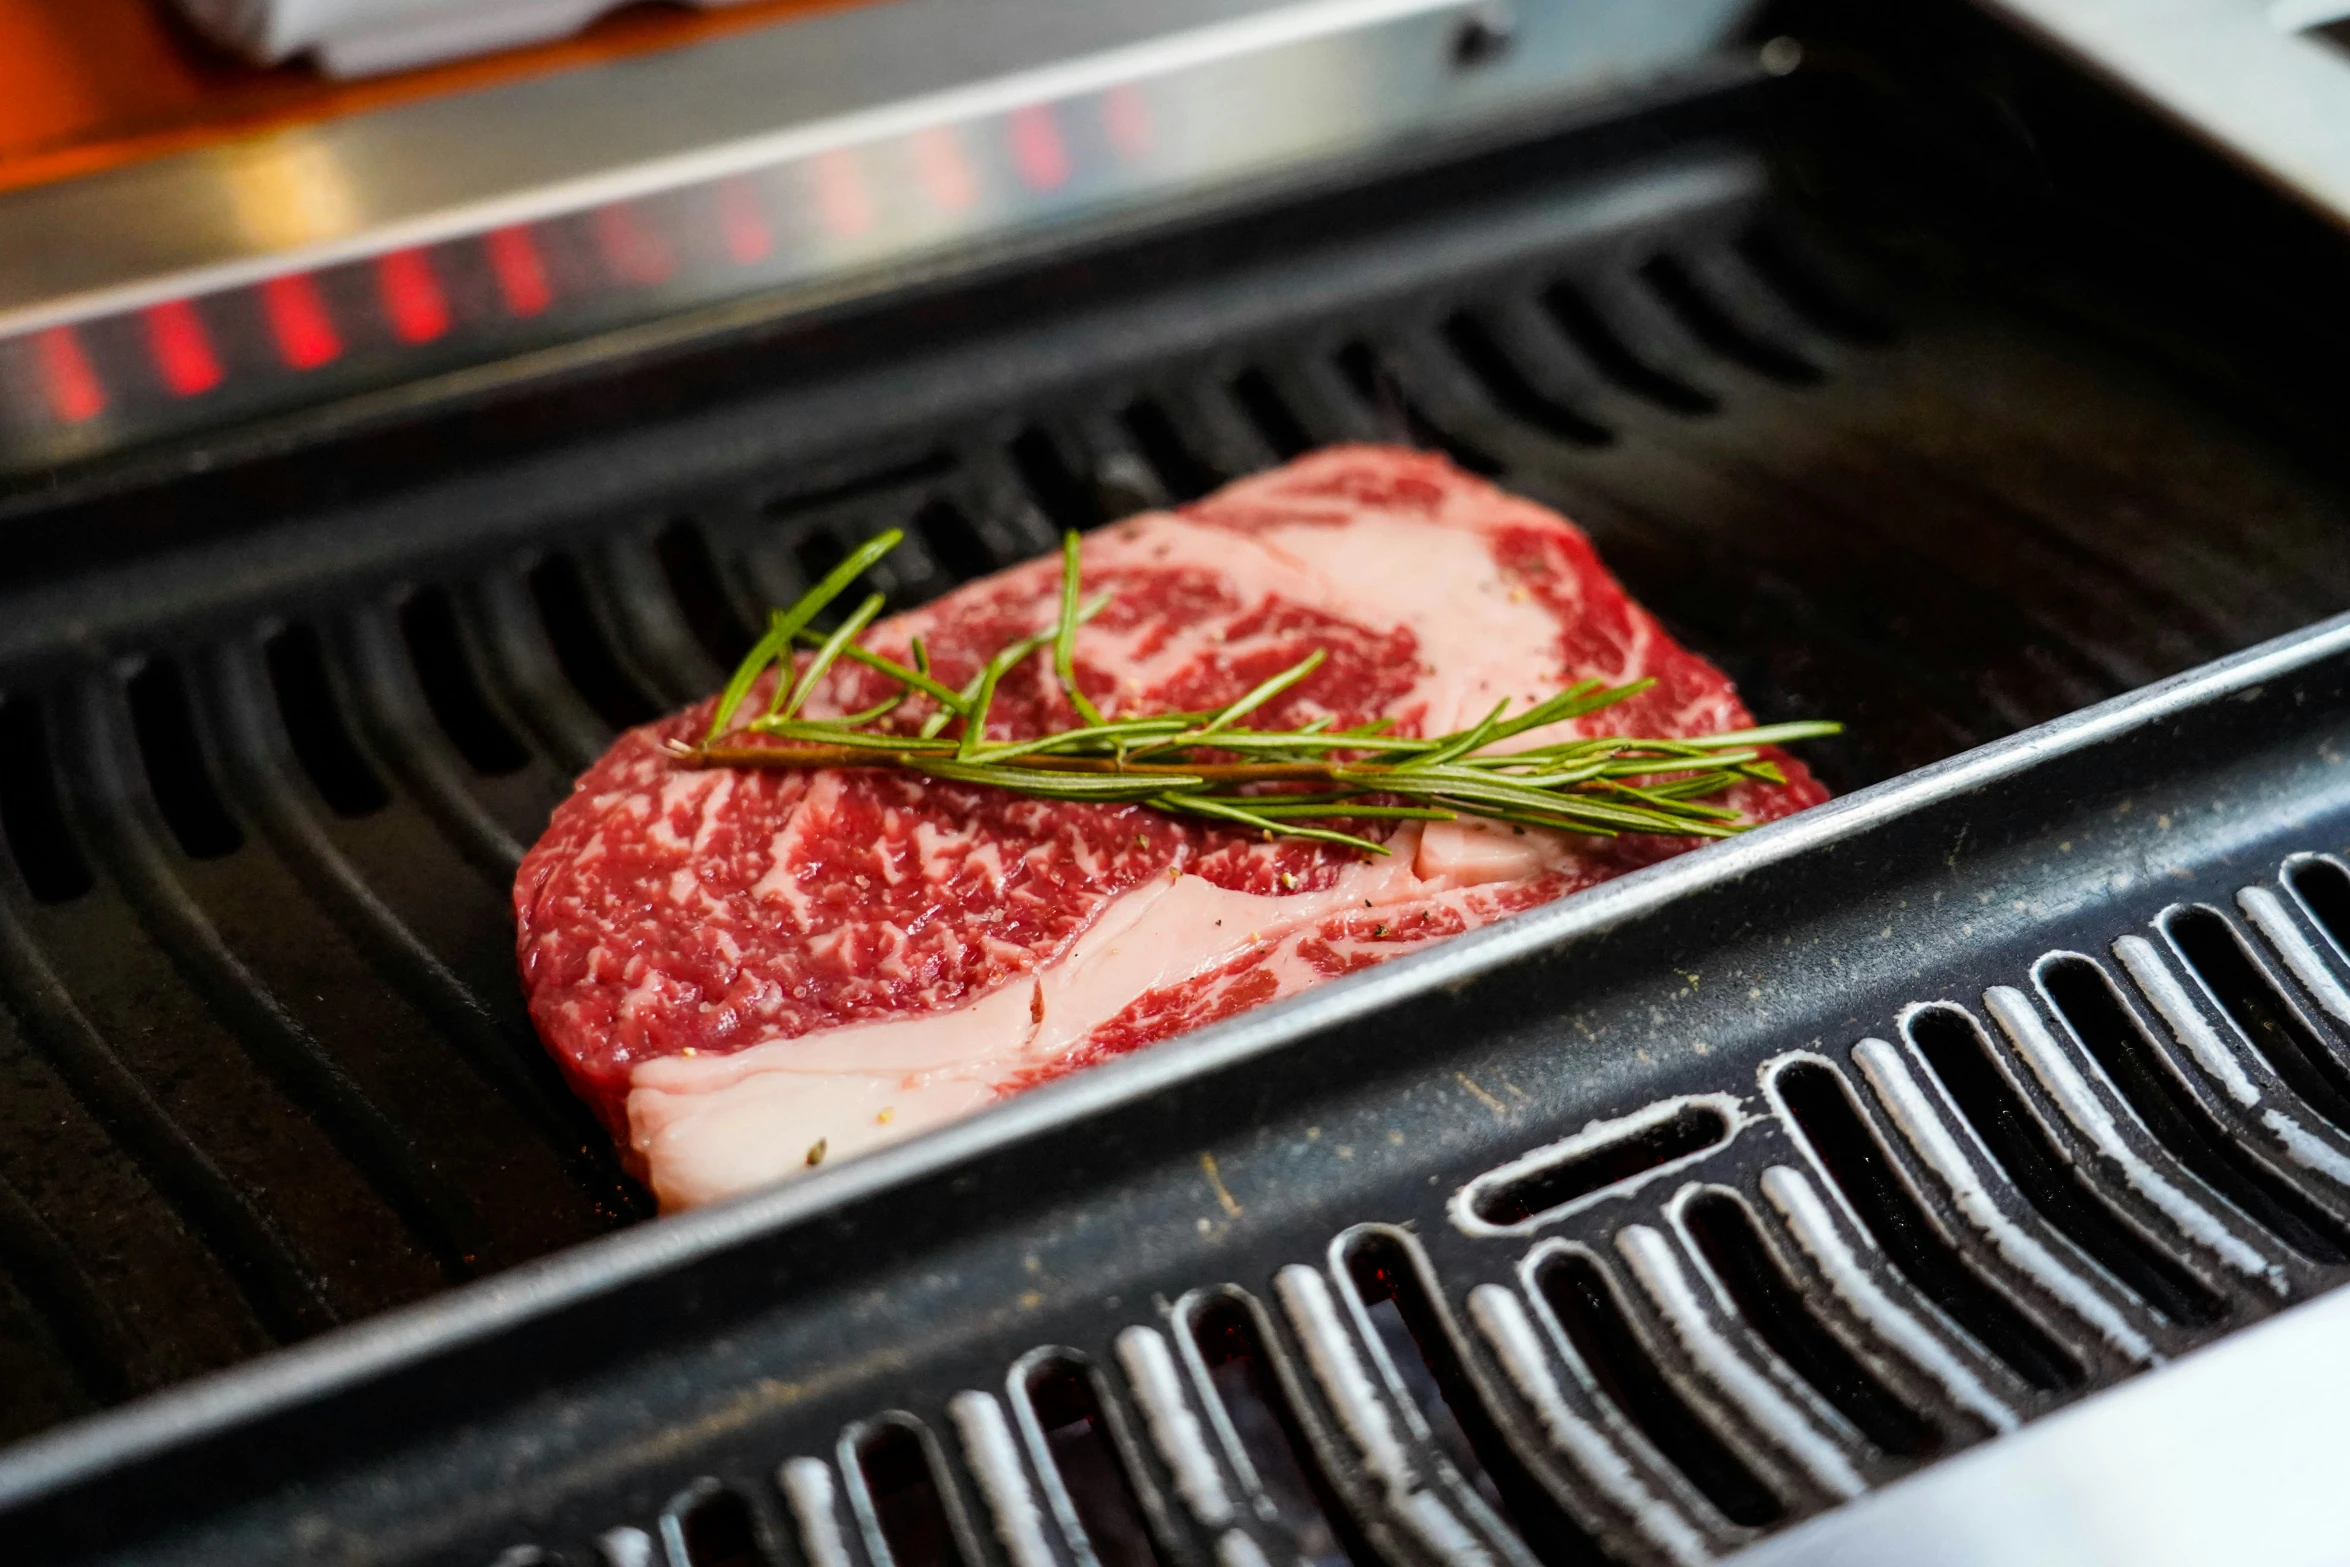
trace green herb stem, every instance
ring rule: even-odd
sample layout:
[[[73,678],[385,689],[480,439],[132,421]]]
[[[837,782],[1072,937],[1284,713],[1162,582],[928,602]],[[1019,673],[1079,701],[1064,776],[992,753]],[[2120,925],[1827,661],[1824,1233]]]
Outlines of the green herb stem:
[[[901,539],[894,530],[862,545],[789,609],[779,611],[722,693],[702,743],[671,748],[686,765],[776,769],[878,767],[1046,798],[1136,805],[1385,854],[1378,842],[1309,821],[1448,820],[1463,816],[1602,837],[1628,832],[1723,837],[1749,826],[1734,809],[1711,801],[1742,782],[1785,783],[1764,749],[1842,732],[1838,724],[1804,720],[1697,737],[1581,737],[1506,751],[1495,748],[1528,732],[1607,709],[1650,688],[1647,678],[1612,686],[1585,678],[1509,717],[1506,700],[1465,731],[1425,738],[1393,735],[1386,717],[1340,731],[1329,714],[1285,732],[1243,728],[1240,722],[1312,676],[1327,657],[1318,649],[1219,709],[1110,718],[1085,695],[1076,679],[1075,633],[1109,604],[1109,594],[1081,599],[1079,537],[1066,535],[1055,624],[1002,647],[958,691],[937,680],[921,639],[910,642],[911,667],[858,643],[883,606],[872,594],[830,634],[814,630],[813,619]],[[989,744],[986,724],[1002,680],[1048,648],[1054,676],[1081,725],[1025,739]],[[799,716],[820,681],[844,659],[895,682],[890,697],[856,714],[820,720]],[[728,726],[759,679],[773,667],[778,675],[765,712],[737,730]],[[915,698],[933,705],[913,733],[873,727]],[[804,645],[814,656],[797,668],[794,650]]]

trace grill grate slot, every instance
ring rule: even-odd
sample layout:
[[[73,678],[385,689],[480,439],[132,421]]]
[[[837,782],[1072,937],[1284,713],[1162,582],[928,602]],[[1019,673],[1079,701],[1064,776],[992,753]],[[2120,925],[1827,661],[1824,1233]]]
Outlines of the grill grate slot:
[[[771,1567],[772,1557],[761,1547],[757,1521],[748,1503],[738,1492],[714,1482],[701,1484],[673,1503],[663,1522],[663,1533],[676,1567]]]
[[[1388,1234],[1371,1230],[1347,1246],[1344,1259],[1349,1281],[1410,1401],[1424,1416],[1437,1447],[1487,1503],[1504,1516],[1538,1555],[1552,1564],[1596,1559],[1597,1547],[1560,1509],[1516,1457],[1471,1382],[1425,1278],[1402,1242]]]
[[[121,1323],[63,1243],[10,1182],[0,1178],[0,1302],[12,1288],[30,1308],[32,1332],[48,1337],[59,1350],[76,1389],[105,1404],[118,1401],[133,1392],[137,1351],[125,1340]],[[36,1353],[23,1357],[32,1364],[18,1365],[20,1331],[6,1319],[12,1314],[0,1303],[0,1367],[19,1375],[38,1375],[40,1362],[50,1357]]]
[[[1535,1272],[1534,1284],[1599,1388],[1648,1439],[1728,1520],[1751,1527],[1765,1527],[1785,1516],[1783,1504],[1666,1379],[1641,1342],[1614,1287],[1591,1257],[1562,1248],[1544,1259]]]
[[[1260,1514],[1267,1514],[1287,1530],[1297,1561],[1308,1567],[1348,1567],[1349,1562],[1373,1563],[1377,1558],[1342,1535],[1347,1516],[1311,1457],[1308,1442],[1280,1388],[1256,1320],[1239,1298],[1218,1294],[1191,1310],[1182,1326],[1204,1370],[1225,1429],[1258,1493]]]
[[[732,669],[749,650],[755,638],[738,613],[725,585],[705,532],[689,519],[671,521],[654,538],[654,552],[672,597],[693,635],[720,668]]]
[[[1076,1525],[1075,1535],[1100,1567],[1163,1567],[1144,1509],[1109,1426],[1097,1384],[1085,1363],[1063,1356],[1050,1356],[1032,1365],[1021,1380],[1021,1391],[1044,1453],[1049,1456],[1048,1484],[1056,1483]]]
[[[328,806],[340,816],[360,819],[389,805],[391,795],[361,754],[333,692],[318,634],[309,625],[295,622],[269,637],[264,652],[270,680],[295,756]]]
[[[835,625],[868,595],[878,593],[894,604],[925,596],[920,590],[934,574],[920,529],[900,545],[893,557],[854,577],[831,604],[817,616],[816,626],[823,629]],[[879,519],[808,528],[791,541],[792,557],[807,582],[817,582],[849,556],[852,545],[884,530]]]
[[[1687,266],[1674,256],[1658,255],[1640,267],[1641,278],[1697,340],[1723,358],[1775,380],[1794,385],[1813,385],[1824,379],[1818,366],[1783,346],[1768,340],[1738,321],[1700,285]]]
[[[869,1524],[877,1567],[973,1567],[964,1556],[928,1441],[909,1419],[887,1418],[874,1423],[853,1441],[850,1457],[870,1513]]]
[[[1830,335],[1857,343],[1882,346],[1896,337],[1894,326],[1882,315],[1853,300],[1847,291],[1823,276],[1820,261],[1803,253],[1807,248],[1776,225],[1764,223],[1751,228],[1737,240],[1737,252],[1778,296],[1811,324]]]
[[[2033,1385],[2050,1391],[2079,1386],[2084,1371],[2050,1336],[1988,1283],[1977,1277],[1917,1205],[1867,1127],[1841,1075],[1818,1062],[1797,1061],[1778,1072],[1776,1089],[1827,1173],[1900,1272],[1956,1322]]]
[[[1577,446],[1598,447],[1613,442],[1613,433],[1536,385],[1497,341],[1481,320],[1464,310],[1449,317],[1442,330],[1447,345],[1499,409],[1528,425]]]
[[[1056,533],[1071,529],[1089,529],[1105,519],[1090,488],[1072,470],[1054,439],[1042,428],[1030,427],[1011,441],[1009,449],[1014,465],[1034,501],[1051,522]]]
[[[1496,1227],[1518,1226],[1556,1213],[1591,1195],[1727,1143],[1734,1131],[1730,1119],[1717,1104],[1690,1100],[1659,1116],[1644,1111],[1609,1128],[1595,1125],[1569,1142],[1570,1146],[1551,1158],[1538,1154],[1521,1161],[1524,1172],[1497,1180],[1488,1175],[1472,1185],[1470,1207],[1476,1218]]]
[[[1392,440],[1446,454],[1459,468],[1489,478],[1502,474],[1505,464],[1482,448],[1435,422],[1408,392],[1388,361],[1366,342],[1358,340],[1341,347],[1335,359],[1346,380],[1364,404],[1374,412]]]
[[[1147,398],[1130,403],[1121,416],[1122,424],[1173,499],[1179,503],[1199,499],[1224,482],[1225,477],[1195,451],[1163,407]]]
[[[939,478],[954,469],[954,456],[941,448],[896,463],[831,480],[771,493],[760,502],[759,510],[770,519],[783,520],[811,512],[833,508],[847,502],[920,485]]]
[[[1785,1364],[1853,1423],[1866,1438],[1887,1454],[1914,1459],[1932,1455],[1942,1444],[1933,1426],[1881,1382],[1811,1311],[1796,1284],[1773,1257],[1757,1223],[1741,1202],[1725,1193],[1713,1192],[1694,1197],[1682,1211],[1689,1239],[1744,1321]]]
[[[2343,1228],[2211,1119],[2183,1082],[2156,1058],[2152,1044],[2101,967],[2086,958],[2067,955],[2042,962],[2037,973],[2043,992],[2070,1032],[2099,1063],[2159,1142],[2209,1186],[2305,1258],[2334,1265],[2350,1259]]]
[[[2225,1303],[2170,1256],[2109,1210],[2090,1190],[1993,1057],[1991,1044],[1973,1017],[1957,1007],[1937,1006],[1918,1009],[1904,1023],[1905,1032],[1926,1058],[1949,1095],[2014,1185],[2044,1218],[2169,1321],[2207,1327],[2226,1316]]]
[[[2252,1043],[2292,1089],[2338,1128],[2350,1130],[2350,1070],[2279,991],[2225,916],[2206,906],[2194,906],[2173,912],[2162,924],[2179,953],[2245,1039]]]
[[[627,671],[599,622],[578,564],[568,555],[557,554],[540,561],[526,574],[531,593],[562,672],[606,724],[617,732],[654,720],[664,711]]]
[[[39,903],[66,903],[86,893],[94,885],[91,870],[67,824],[58,795],[47,726],[40,703],[29,697],[11,696],[0,700],[0,832],[30,893]]]
[[[1278,459],[1286,461],[1311,449],[1316,444],[1265,372],[1252,368],[1241,373],[1231,384],[1231,395],[1251,425]]]
[[[1674,413],[1694,416],[1717,412],[1720,403],[1712,395],[1652,365],[1635,354],[1580,290],[1563,280],[1545,289],[1540,298],[1544,308],[1571,344],[1585,356],[1596,370],[1618,387]]]
[[[416,591],[399,610],[400,629],[431,714],[471,769],[486,778],[516,773],[529,763],[530,753],[492,708],[461,639],[454,606],[446,590],[434,586]]]
[[[2328,857],[2310,856],[2293,865],[2288,873],[2290,885],[2312,917],[2346,959],[2350,959],[2350,871]]]
[[[850,548],[829,529],[815,528],[803,533],[792,542],[792,557],[810,584],[818,582],[847,558]],[[841,603],[855,604],[875,589],[861,577],[852,581],[821,618],[828,621],[837,620]]]
[[[917,511],[911,520],[911,531],[920,538],[943,569],[958,582],[968,581],[993,570],[1000,564],[973,521],[961,508],[944,498],[934,498]]]
[[[186,685],[176,661],[159,655],[150,658],[126,686],[137,747],[157,806],[177,842],[192,860],[220,859],[242,847],[244,832],[223,804],[199,741]]]

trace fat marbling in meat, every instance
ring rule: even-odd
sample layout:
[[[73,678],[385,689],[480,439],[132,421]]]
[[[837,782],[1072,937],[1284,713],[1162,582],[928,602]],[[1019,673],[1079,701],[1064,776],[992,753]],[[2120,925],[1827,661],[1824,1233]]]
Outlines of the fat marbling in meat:
[[[1546,902],[1694,846],[1689,839],[1576,837],[1474,822],[1392,824],[1386,855],[1255,836],[1137,807],[1038,800],[873,769],[809,773],[685,768],[663,750],[708,725],[709,703],[625,734],[579,781],[516,877],[519,955],[532,1018],[562,1067],[669,1210],[704,1204],[855,1153],[961,1116],[1014,1092]],[[1092,533],[1082,546],[1085,590],[1112,598],[1077,638],[1077,678],[1100,707],[1121,714],[1218,706],[1318,648],[1327,661],[1251,721],[1265,728],[1392,717],[1399,733],[1437,734],[1476,722],[1502,698],[1529,703],[1578,678],[1657,681],[1639,698],[1515,743],[1600,733],[1701,734],[1751,723],[1730,682],[1630,600],[1567,521],[1417,451],[1347,446],[1313,454],[1176,511],[1146,514]],[[902,657],[920,634],[943,681],[960,685],[996,648],[1053,620],[1060,565],[1050,559],[1008,569],[874,627],[867,644]],[[1041,657],[1004,682],[989,734],[1014,739],[1078,721]],[[1826,797],[1802,764],[1782,758],[1787,786],[1742,785],[1730,802],[1768,820]],[[827,680],[812,713],[855,712],[887,692],[878,675],[847,666]]]

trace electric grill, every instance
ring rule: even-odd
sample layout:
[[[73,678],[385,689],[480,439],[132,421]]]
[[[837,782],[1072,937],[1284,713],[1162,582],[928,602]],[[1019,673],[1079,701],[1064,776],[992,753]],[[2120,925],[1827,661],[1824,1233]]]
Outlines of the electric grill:
[[[2344,1389],[2350,1196],[2350,618],[2338,229],[1994,20],[1959,8],[1728,7],[1660,28],[1645,8],[1241,4],[1157,42],[1112,6],[1046,70],[985,80],[1048,7],[919,59],[878,47],[919,3],[780,28],[820,66],[864,54],[901,101],[562,179],[433,166],[405,184],[355,154],[383,125],[320,130],[363,202],[282,239],[109,229],[87,189],[24,192],[4,248],[11,410],[0,672],[0,1430],[0,1510],[12,1560],[864,1567],[1513,1567],[1755,1560],[2108,1560],[2130,1511],[2147,1561],[2261,1538],[2263,1560],[2323,1560],[2325,1397]],[[1633,593],[1735,678],[1762,720],[1834,715],[1850,733],[1813,754],[1837,802],[1428,952],[1042,1089],[950,1129],[724,1207],[657,1224],[533,1039],[512,980],[506,883],[552,804],[617,730],[712,688],[775,603],[885,525],[910,532],[875,584],[906,604],[1112,518],[1346,438],[1424,443],[1579,520]],[[916,142],[946,126],[982,203],[890,216]],[[179,168],[184,217],[284,146]],[[464,107],[567,113],[563,87]],[[95,281],[56,286],[76,234]]]

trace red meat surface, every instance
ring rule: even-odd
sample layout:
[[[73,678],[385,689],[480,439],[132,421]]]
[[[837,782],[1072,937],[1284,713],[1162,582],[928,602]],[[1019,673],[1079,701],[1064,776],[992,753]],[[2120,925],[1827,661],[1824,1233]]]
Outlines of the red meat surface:
[[[708,1201],[962,1114],[993,1099],[1527,909],[1695,846],[1694,839],[1574,837],[1469,824],[1396,824],[1385,856],[1231,831],[1139,807],[1045,801],[870,769],[799,773],[684,768],[663,743],[701,735],[707,703],[625,735],[579,781],[521,867],[514,890],[520,964],[533,1021],[566,1073],[670,1208]],[[1530,702],[1577,678],[1656,680],[1639,698],[1540,735],[1713,733],[1752,722],[1724,675],[1671,640],[1616,584],[1581,533],[1558,516],[1417,452],[1355,446],[1319,452],[1186,507],[1101,529],[1084,543],[1084,590],[1112,598],[1078,638],[1077,679],[1099,706],[1121,714],[1216,706],[1320,648],[1324,665],[1250,721],[1264,727],[1388,717],[1407,735],[1462,728],[1504,697]],[[943,681],[959,685],[998,647],[1053,621],[1060,566],[1043,560],[1002,572],[873,628],[868,645],[902,656],[920,634]],[[1043,659],[1033,659],[998,692],[989,733],[1016,738],[1078,722]],[[1826,798],[1800,762],[1778,757],[1787,785],[1743,784],[1728,802],[1765,821]],[[844,665],[813,712],[854,712],[886,693],[878,675]]]

